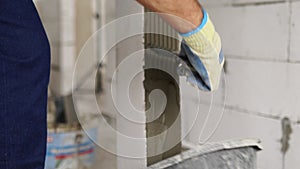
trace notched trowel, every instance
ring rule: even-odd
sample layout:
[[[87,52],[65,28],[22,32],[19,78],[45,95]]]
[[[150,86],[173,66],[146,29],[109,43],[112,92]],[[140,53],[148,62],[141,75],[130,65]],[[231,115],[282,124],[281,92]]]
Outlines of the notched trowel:
[[[196,70],[192,65],[189,60],[187,55],[184,50],[185,49],[181,49],[181,51],[177,59],[178,65],[177,72],[179,76],[183,76],[187,78],[186,79],[187,83],[193,86],[198,88],[203,91],[210,91],[210,88],[206,85],[204,81]]]

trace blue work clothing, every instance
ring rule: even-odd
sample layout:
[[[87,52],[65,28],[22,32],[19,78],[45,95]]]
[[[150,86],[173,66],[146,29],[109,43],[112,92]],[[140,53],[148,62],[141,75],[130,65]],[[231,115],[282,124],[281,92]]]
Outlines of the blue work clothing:
[[[47,127],[46,123],[47,95],[47,88],[49,80],[50,66],[50,49],[47,37],[40,19],[32,0],[0,0],[0,169],[44,169],[44,162],[46,150],[46,145]]]

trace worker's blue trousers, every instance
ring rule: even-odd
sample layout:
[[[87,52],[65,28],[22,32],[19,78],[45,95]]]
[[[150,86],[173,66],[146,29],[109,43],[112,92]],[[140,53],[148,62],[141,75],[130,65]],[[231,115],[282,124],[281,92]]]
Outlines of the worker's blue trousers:
[[[49,79],[50,59],[50,47],[44,30],[32,0],[0,0],[0,169],[43,169],[46,147],[46,134],[47,136],[46,122],[47,88]]]

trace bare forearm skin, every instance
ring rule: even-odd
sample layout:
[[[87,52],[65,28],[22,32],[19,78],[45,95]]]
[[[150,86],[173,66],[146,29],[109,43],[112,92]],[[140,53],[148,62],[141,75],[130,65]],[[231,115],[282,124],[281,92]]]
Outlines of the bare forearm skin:
[[[197,0],[137,0],[138,2],[147,8],[154,12],[162,13],[161,14],[161,15],[164,19],[167,22],[180,33],[186,33],[191,31],[197,28],[201,23],[203,17],[203,13],[201,7],[201,6]],[[167,14],[168,15],[163,15],[163,14]],[[172,17],[175,16],[177,17]]]

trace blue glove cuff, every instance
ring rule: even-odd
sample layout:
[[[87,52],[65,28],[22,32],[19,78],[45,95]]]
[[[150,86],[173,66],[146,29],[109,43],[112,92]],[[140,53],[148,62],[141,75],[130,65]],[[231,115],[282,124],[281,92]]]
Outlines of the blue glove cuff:
[[[206,11],[203,9],[202,8],[203,14],[203,18],[201,23],[196,29],[191,31],[187,33],[179,34],[183,37],[187,37],[197,33],[206,25],[208,19],[208,15]]]

